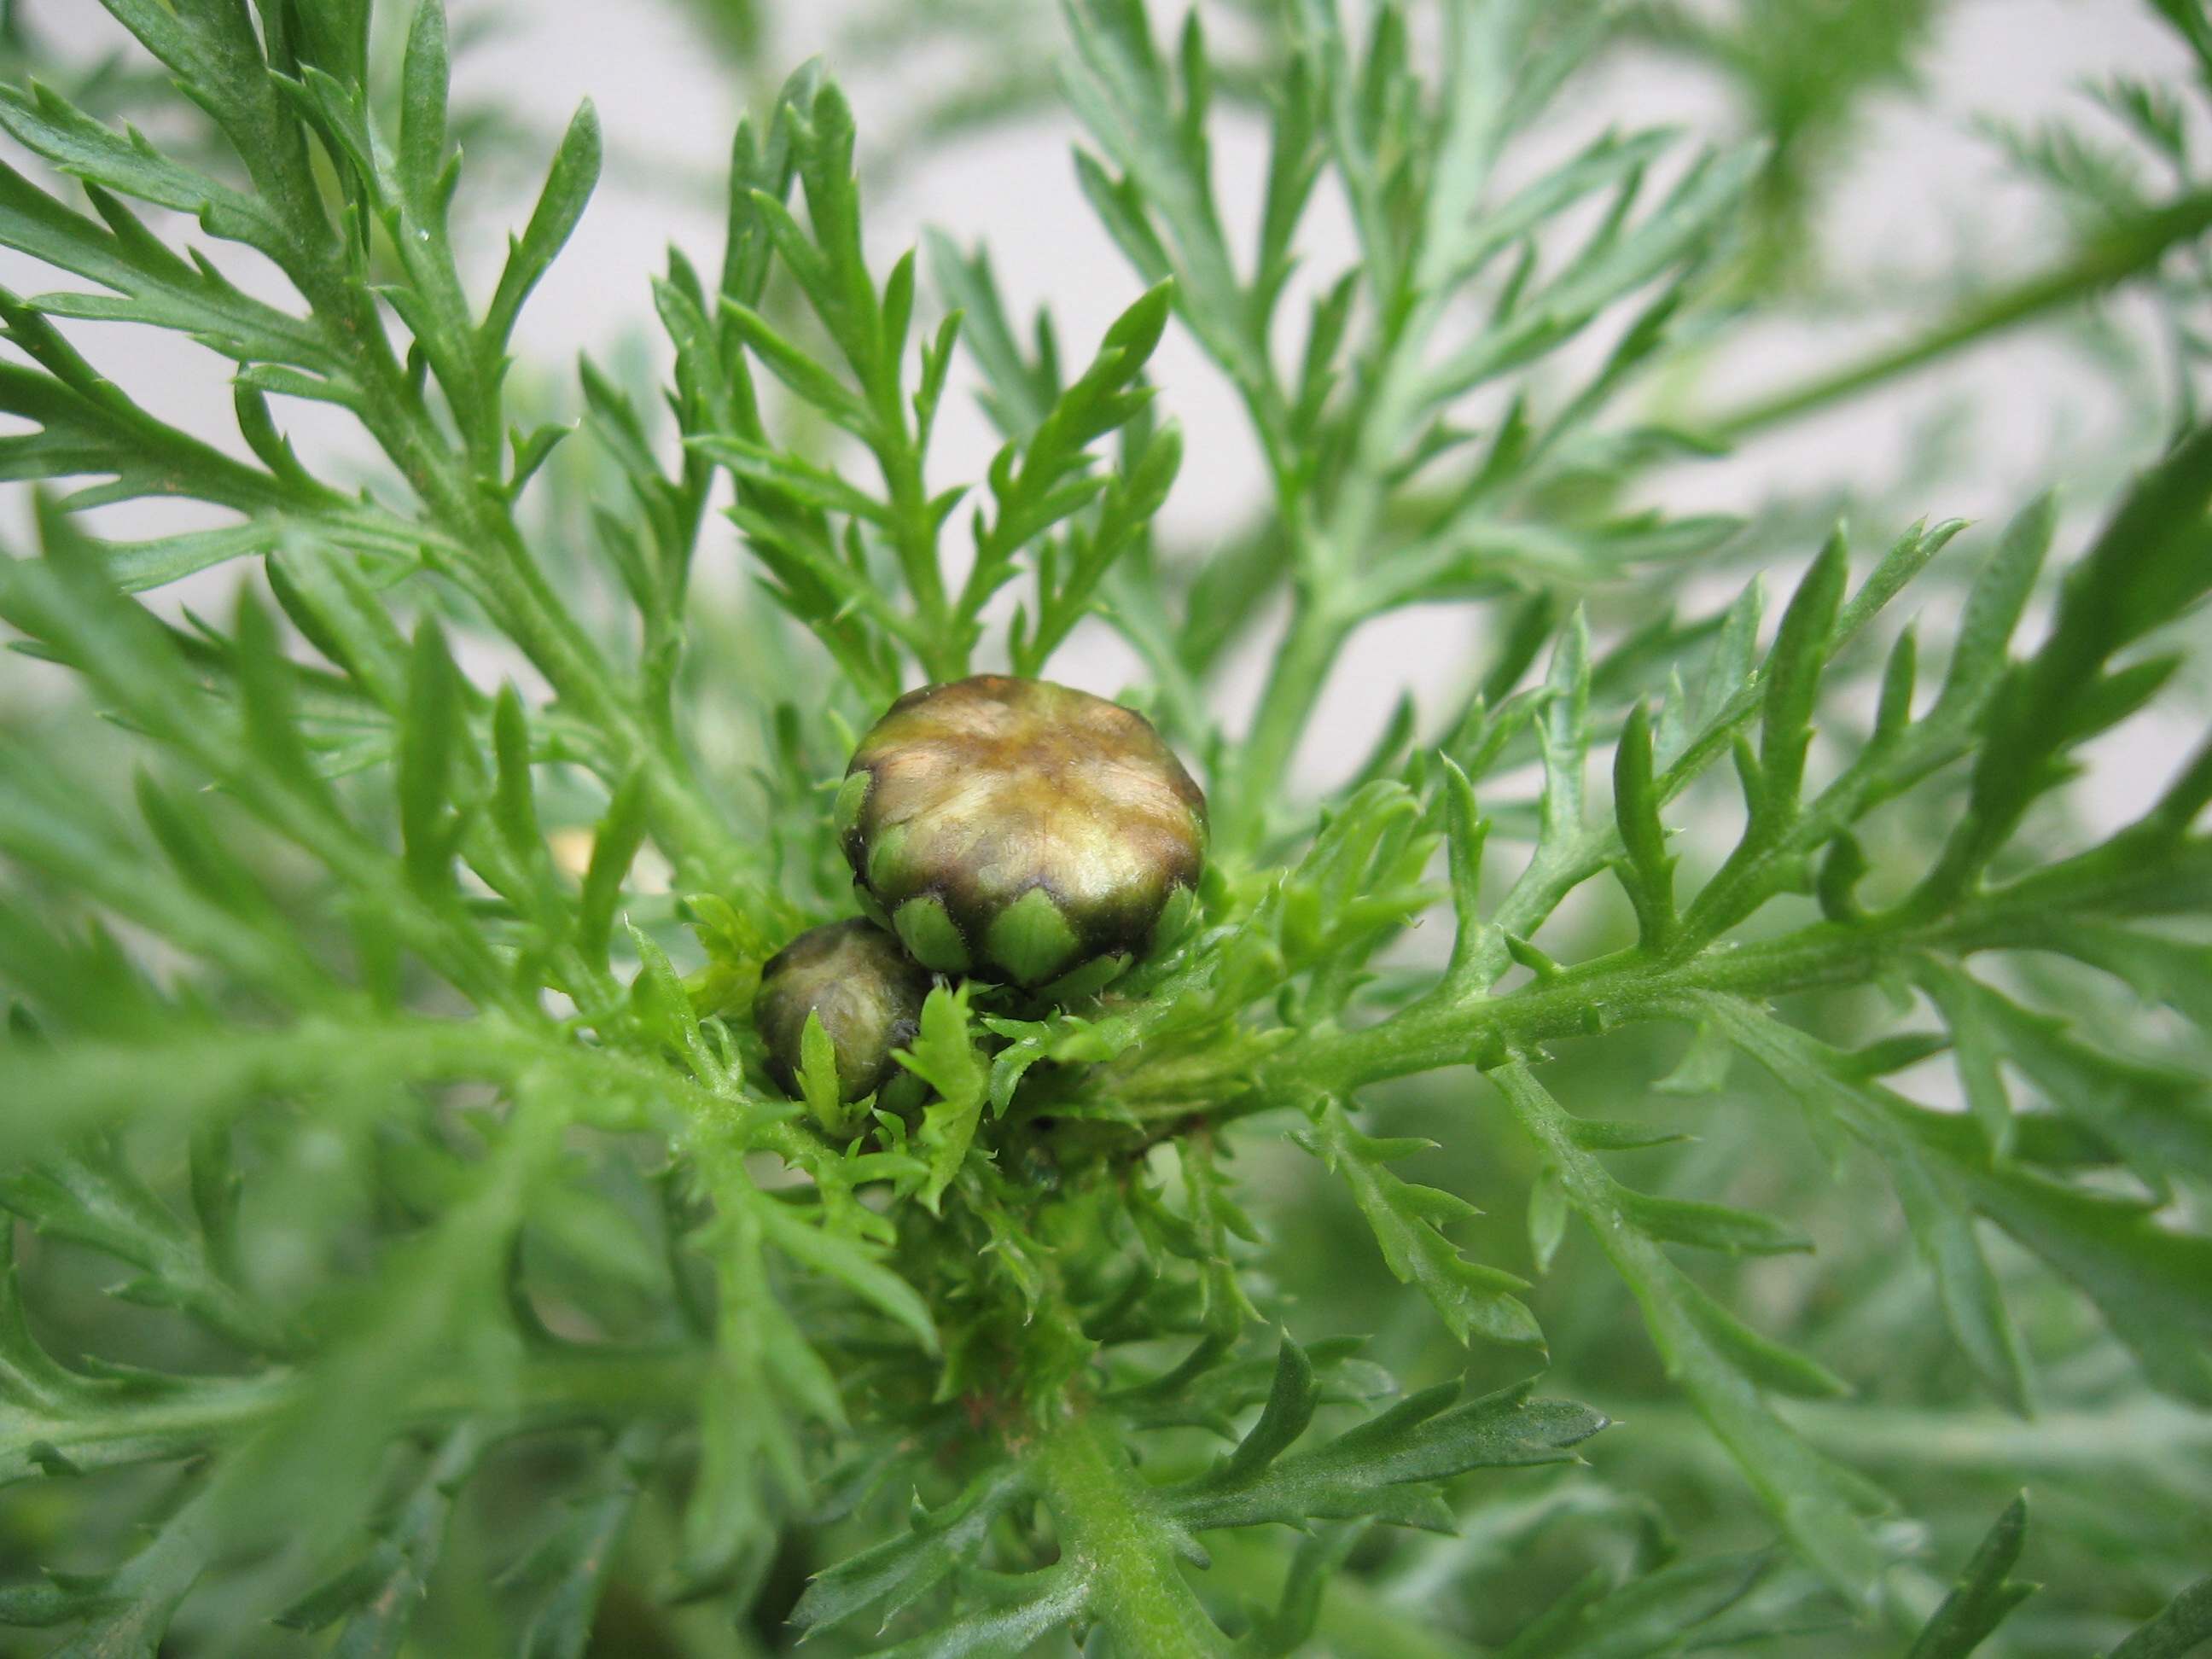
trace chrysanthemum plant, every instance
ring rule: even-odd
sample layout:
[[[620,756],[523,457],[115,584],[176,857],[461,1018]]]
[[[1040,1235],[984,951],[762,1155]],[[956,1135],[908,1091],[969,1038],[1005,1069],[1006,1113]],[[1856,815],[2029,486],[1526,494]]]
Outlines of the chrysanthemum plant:
[[[1,975],[0,1247],[0,1622],[72,1654],[815,1652],[1215,1654],[1648,1655],[1729,1641],[1762,1651],[1970,1653],[2025,1596],[2018,1504],[1974,1551],[1946,1504],[2038,1479],[2056,1443],[2062,1516],[2117,1529],[2131,1505],[2206,1545],[2212,1126],[2197,1025],[2212,1018],[2212,750],[2171,746],[2118,828],[2085,830],[2070,786],[2173,684],[2212,568],[2212,433],[2188,420],[2093,523],[2033,501],[2006,525],[1926,521],[1874,548],[1832,536],[1767,623],[1757,581],[1716,614],[1676,618],[1667,596],[1741,527],[1634,504],[1653,470],[2137,274],[2204,229],[2202,195],[2149,201],[2081,253],[1863,368],[1708,425],[1655,420],[1654,374],[1708,357],[1739,313],[1735,234],[1763,154],[1625,131],[1534,166],[1521,148],[1604,38],[1603,13],[1514,0],[1281,7],[1261,199],[1217,200],[1206,35],[1161,45],[1138,0],[1073,0],[1064,86],[1089,136],[1075,177],[1135,273],[1127,311],[1094,342],[1016,325],[985,257],[943,240],[884,266],[864,244],[848,100],[812,69],[737,133],[720,257],[674,256],[650,296],[674,356],[665,414],[586,362],[580,422],[549,422],[509,357],[517,319],[587,206],[601,140],[585,109],[495,270],[458,261],[445,9],[413,7],[397,77],[371,74],[368,0],[106,0],[210,131],[190,162],[33,83],[0,94],[0,127],[40,165],[0,171],[0,243],[52,270],[4,318],[0,476],[35,483],[35,549],[0,565],[0,617],[121,732],[28,704],[0,750]],[[1457,708],[1398,714],[1358,757],[1308,741],[1330,671],[1367,625],[1412,605],[1458,607],[1472,640]],[[1168,329],[1193,339],[1242,404],[1271,492],[1253,529],[1196,556],[1153,532],[1181,468],[1213,466],[1225,436],[1177,428],[1146,379]],[[2212,1630],[2212,1594],[2151,1566],[2053,1583],[2038,1651],[2182,1654]],[[231,367],[236,432],[183,430],[131,397],[143,330],[178,333]],[[980,479],[946,477],[931,442],[947,396],[976,386],[1004,442]],[[1144,665],[1111,706],[1047,684],[1072,635],[1108,629]],[[212,526],[125,542],[81,513],[145,496],[209,503]],[[1401,1112],[1447,1130],[1505,1228],[1431,1183]],[[1346,211],[1358,257],[1337,271],[1302,264],[1302,225],[1322,195]],[[1340,1298],[1291,1294],[1311,1230],[1344,1222]],[[162,603],[164,585],[228,562],[241,576],[221,617]],[[303,461],[284,425],[307,401],[367,441]],[[1249,714],[1224,713],[1224,670],[1256,638],[1270,666]],[[696,559],[754,562],[750,602],[692,595]],[[2212,64],[2197,0],[2161,0],[2184,44]],[[2069,1427],[2038,1428],[2038,1362]]]

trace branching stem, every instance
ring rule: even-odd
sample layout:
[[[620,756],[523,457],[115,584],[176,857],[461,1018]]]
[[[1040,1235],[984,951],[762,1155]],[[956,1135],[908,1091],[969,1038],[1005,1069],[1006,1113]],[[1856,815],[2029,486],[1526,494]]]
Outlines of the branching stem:
[[[2117,229],[2068,262],[2017,283],[1972,300],[1934,327],[1895,345],[1731,410],[1706,422],[1706,429],[1723,438],[1741,439],[1851,399],[1887,382],[1907,376],[1960,351],[2151,271],[2169,251],[2201,236],[2212,224],[2212,192],[2189,195]]]
[[[611,780],[632,765],[642,766],[662,848],[689,883],[706,886],[726,881],[744,866],[737,846],[705,803],[667,725],[650,720],[640,701],[620,685],[601,653],[546,580],[490,478],[478,477],[471,457],[453,448],[392,348],[371,292],[350,278],[295,129],[278,115],[270,93],[266,107],[246,113],[254,125],[240,147],[261,189],[285,224],[292,245],[283,267],[307,302],[333,356],[348,368],[357,386],[361,422],[405,477],[438,529],[471,553],[459,575],[495,608],[506,629],[575,714],[599,730],[605,752],[594,758]]]
[[[1212,1659],[1226,1651],[1226,1644],[1184,1579],[1165,1543],[1166,1524],[1146,1507],[1139,1485],[1107,1428],[1094,1414],[1074,1414],[1051,1431],[1039,1446],[1035,1461],[1046,1500],[1060,1528],[1063,1552],[1085,1583],[1089,1599],[1121,1650],[1153,1659]]]
[[[1757,944],[1713,947],[1686,959],[1663,959],[1635,948],[1592,960],[1508,996],[1439,992],[1373,1025],[1352,1030],[1325,1024],[1293,1038],[1256,1061],[1243,1046],[1135,1068],[1116,1089],[1117,1097],[1146,1116],[1153,1110],[1236,1116],[1318,1095],[1340,1095],[1371,1083],[1429,1072],[1629,1023],[1679,1017],[1683,996],[1715,992],[1766,999],[1828,986],[1870,983],[1911,953],[1935,948],[1954,954],[2032,945],[2065,911],[2103,915],[2155,913],[2183,882],[2202,879],[2212,860],[2212,841],[2186,842],[2168,859],[2081,860],[2073,880],[2060,866],[2041,878],[1991,893],[1943,918],[1873,927],[1822,922]]]

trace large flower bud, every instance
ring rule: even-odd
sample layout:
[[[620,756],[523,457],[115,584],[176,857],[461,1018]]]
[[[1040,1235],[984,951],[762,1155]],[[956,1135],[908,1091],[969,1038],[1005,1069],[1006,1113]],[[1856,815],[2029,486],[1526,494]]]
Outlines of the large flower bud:
[[[840,833],[862,896],[927,968],[1036,988],[1079,972],[1083,984],[1102,983],[1150,944],[1164,911],[1186,909],[1202,867],[1206,829],[1204,795],[1148,721],[1133,711],[1079,690],[1031,679],[982,676],[927,688],[902,697],[862,740],[836,803]]]
[[[798,1097],[804,1037],[810,1015],[817,1015],[834,1050],[842,1102],[851,1103],[876,1091],[897,1071],[892,1052],[912,1044],[931,978],[901,950],[898,942],[869,921],[856,919],[817,927],[801,934],[765,964],[754,1005],[755,1023],[767,1046],[769,1070],[785,1091]]]

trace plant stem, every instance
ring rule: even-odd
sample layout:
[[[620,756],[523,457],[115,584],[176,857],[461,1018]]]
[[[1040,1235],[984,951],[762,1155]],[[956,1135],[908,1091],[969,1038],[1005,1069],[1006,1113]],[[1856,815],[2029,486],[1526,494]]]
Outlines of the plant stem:
[[[1378,1024],[1352,1031],[1317,1031],[1272,1055],[1258,1073],[1259,1087],[1336,1094],[1367,1083],[1471,1062],[1481,1053],[1597,1032],[1620,1024],[1676,1016],[1676,998],[1690,993],[1718,993],[1765,998],[1826,986],[1871,982],[1893,959],[1937,944],[1956,951],[1985,947],[1972,922],[1959,919],[1929,927],[1879,930],[1823,923],[1760,945],[1709,951],[1680,963],[1664,963],[1632,951],[1595,961],[1508,997],[1444,997],[1419,1002]]]
[[[1346,632],[1326,609],[1302,594],[1261,698],[1251,730],[1239,749],[1225,811],[1214,835],[1218,853],[1236,861],[1255,857],[1265,835],[1268,806],[1286,794],[1290,768]]]
[[[1681,1018],[1681,998],[1703,992],[1767,999],[1828,986],[1872,983],[1911,953],[1932,949],[1962,954],[1984,950],[2035,948],[2055,922],[2079,915],[2162,914],[2180,890],[2212,874],[2212,840],[2186,842],[2164,856],[2128,857],[2129,848],[2110,843],[1935,920],[1900,918],[1884,925],[1819,923],[1753,945],[1712,947],[1685,960],[1658,957],[1633,948],[1591,961],[1506,996],[1437,992],[1375,1024],[1354,1030],[1321,1025],[1257,1057],[1246,1042],[1134,1067],[1114,1086],[1116,1099],[1148,1121],[1200,1112],[1221,1121],[1320,1095],[1339,1096],[1367,1084],[1470,1063],[1481,1057],[1646,1020]]]
[[[1789,1409],[1791,1425],[1821,1449],[1850,1462],[1887,1465],[1924,1478],[1960,1473],[2000,1476],[2016,1482],[2024,1476],[2084,1477],[2125,1467],[2136,1478],[2177,1491],[2188,1489],[2212,1452],[2212,1418],[2154,1395],[2082,1407],[2040,1410],[2032,1421],[1995,1409],[1945,1410],[1840,1401],[1794,1401]],[[1621,1416],[1696,1457],[1709,1454],[1680,1403],[1656,1397],[1620,1401]]]
[[[913,644],[924,672],[933,682],[956,679],[965,674],[969,666],[966,643],[957,637],[939,563],[936,527],[930,511],[921,456],[906,428],[895,370],[886,396],[878,399],[878,419],[885,422],[885,434],[877,450],[893,517],[895,549],[904,578],[915,600],[920,639]]]
[[[547,581],[490,479],[479,475],[478,458],[453,450],[390,343],[373,293],[352,278],[312,174],[302,140],[268,94],[256,106],[240,147],[260,191],[276,208],[292,241],[280,264],[307,302],[334,358],[348,366],[358,391],[357,415],[447,537],[470,551],[464,572],[497,610],[503,626],[574,714],[597,728],[604,741],[603,769],[642,768],[656,836],[688,884],[723,885],[744,868],[738,846],[702,799],[671,730],[656,730],[641,702],[619,684],[599,652]]]
[[[2152,270],[2168,251],[2212,228],[2212,191],[2188,196],[2112,231],[2069,262],[1969,301],[1934,328],[1887,349],[1722,413],[1702,428],[1721,438],[1738,439],[1854,398],[1886,382],[1912,374],[1954,353]]]
[[[1091,1606],[1113,1636],[1118,1650],[1149,1659],[1212,1659],[1228,1646],[1183,1578],[1172,1554],[1168,1526],[1145,1504],[1141,1488],[1104,1426],[1094,1415],[1079,1413],[1050,1432],[1035,1454],[1044,1497],[1059,1526],[1062,1551],[1085,1585]]]

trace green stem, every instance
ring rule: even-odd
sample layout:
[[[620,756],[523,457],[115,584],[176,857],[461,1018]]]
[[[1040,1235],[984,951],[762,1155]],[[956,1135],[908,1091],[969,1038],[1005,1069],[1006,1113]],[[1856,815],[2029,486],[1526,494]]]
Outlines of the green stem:
[[[1600,959],[1508,997],[1456,997],[1425,1000],[1376,1025],[1352,1031],[1321,1032],[1286,1047],[1261,1068],[1260,1085],[1336,1094],[1370,1083],[1472,1062],[1480,1055],[1599,1031],[1616,1024],[1674,1016],[1677,998],[1698,992],[1768,997],[1827,986],[1869,982],[1899,955],[1939,942],[1971,949],[1955,927],[1883,932],[1824,925],[1761,945],[1709,951],[1679,965],[1656,961],[1637,951]]]
[[[1347,631],[1326,608],[1303,596],[1294,611],[1288,633],[1275,658],[1250,731],[1238,752],[1225,811],[1214,832],[1218,853],[1235,860],[1248,861],[1257,855],[1265,835],[1269,805],[1285,799],[1290,768]]]
[[[509,514],[468,476],[465,460],[449,449],[385,345],[380,325],[372,312],[331,328],[334,347],[352,352],[363,388],[362,422],[408,478],[432,516],[463,545],[480,550],[466,568],[514,641],[574,714],[599,732],[605,752],[597,758],[606,775],[634,764],[642,769],[655,836],[684,879],[693,884],[718,885],[734,877],[742,866],[728,834],[701,798],[671,727],[659,728],[619,685],[599,651],[550,585]],[[325,314],[319,297],[309,295],[319,316]]]
[[[1791,1425],[1822,1450],[1854,1465],[1875,1465],[1898,1470],[1909,1478],[1951,1479],[1959,1474],[1977,1474],[2014,1482],[2031,1476],[2084,1477],[2124,1468],[2131,1476],[2177,1490],[2190,1487],[2212,1453],[2212,1417],[2154,1395],[2126,1399],[2109,1408],[2091,1406],[2039,1410],[2033,1421],[1995,1409],[1911,1409],[1887,1401],[1878,1406],[1842,1401],[1791,1402]],[[1703,1461],[1717,1450],[1696,1432],[1693,1417],[1675,1401],[1655,1397],[1621,1400],[1621,1415],[1649,1433],[1648,1445],[1679,1448],[1678,1454]]]
[[[1887,381],[1910,374],[1972,344],[2085,300],[2106,289],[2150,272],[2168,251],[2212,228],[2212,191],[2186,197],[2115,228],[2069,262],[1971,301],[1930,330],[1884,350],[1723,413],[1703,426],[1718,437],[1741,438],[1860,395]]]
[[[1339,1096],[1367,1084],[1433,1071],[1630,1023],[1680,1017],[1682,998],[1709,992],[1766,999],[1830,986],[1869,984],[1912,953],[1933,949],[1954,953],[2042,947],[2068,915],[2160,915],[2204,884],[2212,859],[2212,841],[2197,840],[2166,852],[2110,843],[1935,920],[1899,918],[1882,925],[1819,923],[1769,940],[1739,946],[1724,943],[1686,959],[1660,958],[1633,948],[1582,964],[1507,996],[1441,990],[1373,1025],[1351,1030],[1320,1025],[1256,1057],[1249,1042],[1135,1067],[1114,1085],[1115,1097],[1148,1121],[1203,1111],[1218,1121],[1320,1094]]]
[[[1218,842],[1232,857],[1252,858],[1264,837],[1267,804],[1283,795],[1291,767],[1336,659],[1358,623],[1373,611],[1352,603],[1359,566],[1370,556],[1384,522],[1392,491],[1390,475],[1407,449],[1427,403],[1422,386],[1422,348],[1449,307],[1447,295],[1431,295],[1385,329],[1378,341],[1372,384],[1350,422],[1358,437],[1352,462],[1317,525],[1297,468],[1285,462],[1275,471],[1285,536],[1297,562],[1297,595],[1288,634],[1277,654],[1251,730],[1239,754],[1227,823]],[[1271,457],[1278,449],[1276,434],[1255,403],[1255,418]],[[1381,295],[1394,292],[1384,279],[1377,279]]]
[[[1145,1502],[1142,1488],[1106,1425],[1088,1413],[1073,1416],[1046,1436],[1034,1456],[1044,1497],[1059,1528],[1062,1553],[1084,1584],[1089,1605],[1113,1636],[1118,1650],[1151,1659],[1213,1659],[1227,1651],[1227,1644],[1185,1581],[1173,1557],[1169,1526]]]
[[[934,682],[960,678],[968,669],[965,643],[956,638],[954,620],[945,589],[920,455],[914,449],[901,425],[895,441],[878,453],[895,526],[895,537],[901,568],[915,601],[921,640],[915,647],[924,672]]]
[[[1372,158],[1366,155],[1343,87],[1333,109],[1332,139],[1366,258],[1368,284],[1382,314],[1366,389],[1346,422],[1354,441],[1352,461],[1316,525],[1309,488],[1276,416],[1279,393],[1252,399],[1255,422],[1273,469],[1285,533],[1297,561],[1297,604],[1237,766],[1224,848],[1235,855],[1250,856],[1263,836],[1267,802],[1278,797],[1336,658],[1358,623],[1374,611],[1354,602],[1358,571],[1374,560],[1395,486],[1392,480],[1431,404],[1424,349],[1454,307],[1455,287],[1449,276],[1461,228],[1456,215],[1474,204],[1494,148],[1475,109],[1482,101],[1462,79],[1480,58],[1454,13],[1454,88],[1470,100],[1455,112],[1472,115],[1464,130],[1455,121],[1449,142],[1464,173],[1455,192],[1431,198],[1428,218],[1411,243],[1391,228]],[[1402,271],[1410,265],[1413,297],[1408,301]]]
[[[744,866],[730,834],[702,796],[671,722],[654,720],[617,687],[603,659],[550,588],[508,516],[485,511],[478,518],[479,531],[503,552],[474,567],[498,598],[502,624],[571,709],[600,732],[608,750],[602,761],[611,781],[618,769],[635,763],[642,769],[654,836],[687,886],[719,888],[736,878]]]
[[[719,885],[743,866],[736,845],[702,799],[671,731],[657,731],[641,704],[624,691],[581,626],[562,604],[525,544],[514,519],[478,473],[475,458],[453,451],[390,344],[373,295],[352,278],[313,176],[299,128],[276,107],[271,94],[257,101],[241,137],[241,149],[260,191],[277,210],[291,240],[278,262],[305,299],[335,357],[349,368],[358,392],[356,412],[444,533],[471,553],[465,568],[517,643],[577,715],[597,727],[605,741],[604,765],[643,767],[656,837],[688,882]]]

